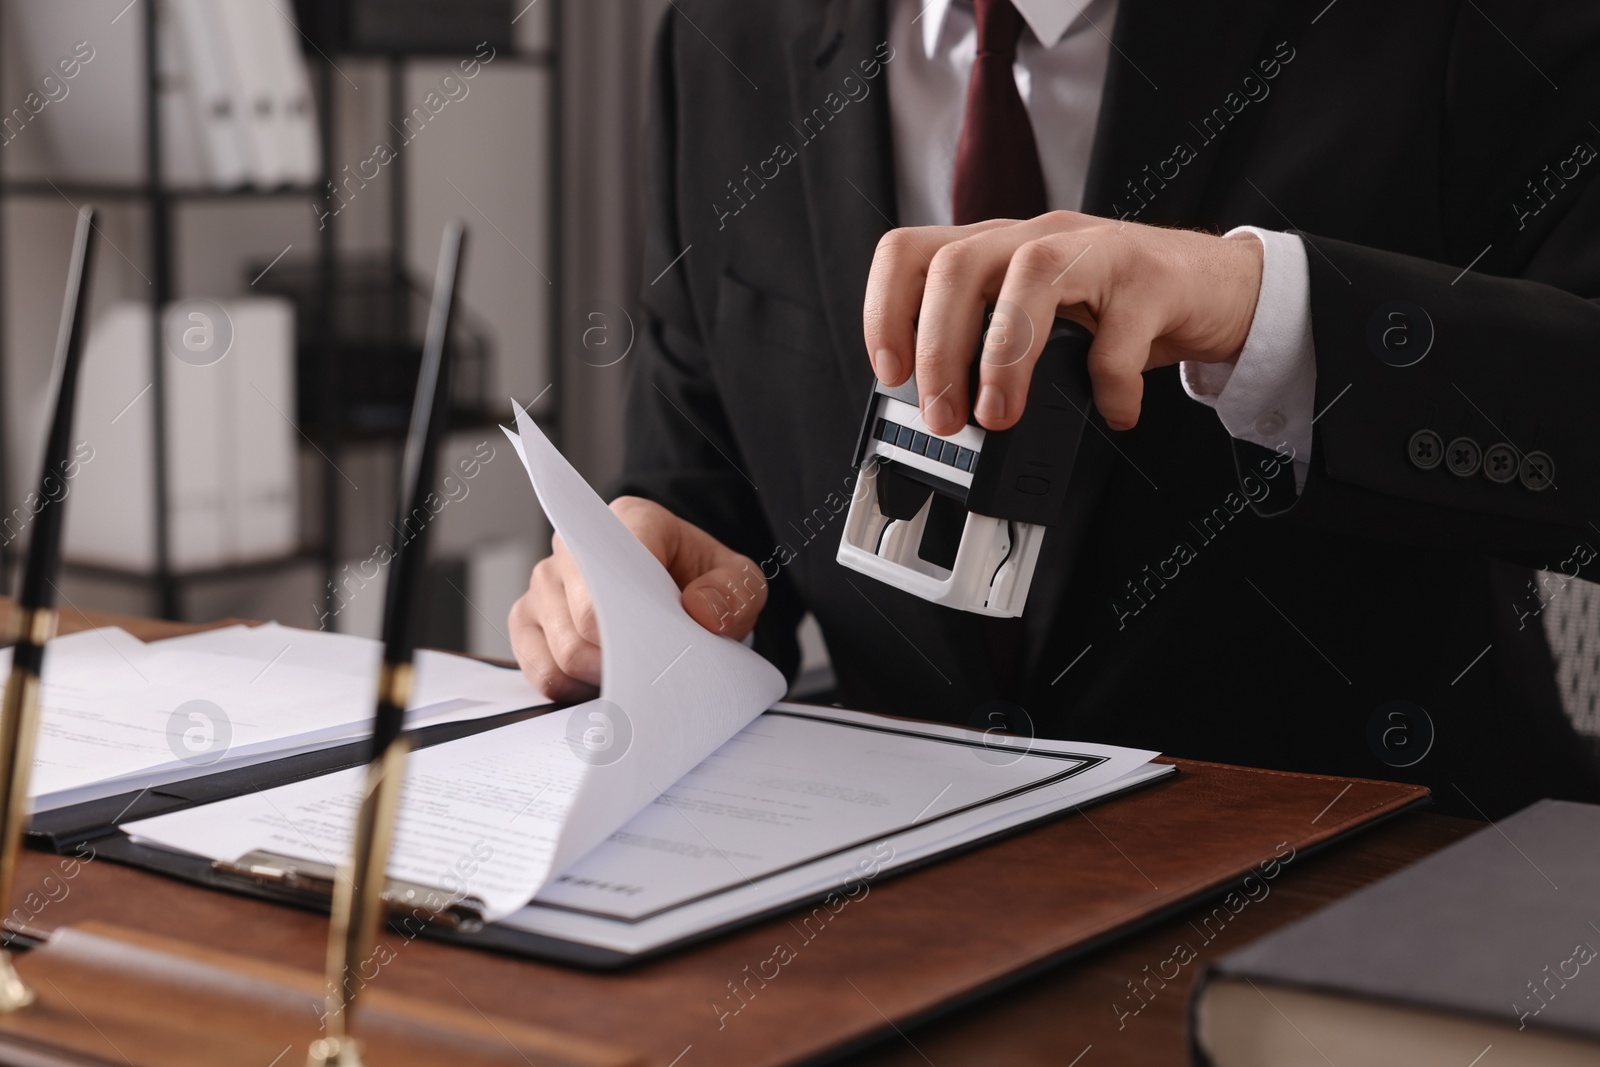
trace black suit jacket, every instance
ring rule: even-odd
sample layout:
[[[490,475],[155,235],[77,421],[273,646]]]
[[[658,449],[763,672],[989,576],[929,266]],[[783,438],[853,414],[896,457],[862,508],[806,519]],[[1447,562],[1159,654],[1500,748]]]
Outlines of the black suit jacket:
[[[1308,245],[1319,417],[1303,495],[1266,451],[1232,442],[1213,412],[1184,396],[1174,368],[1148,374],[1141,423],[1102,447],[1104,477],[1076,489],[1087,519],[1051,533],[1030,599],[1018,700],[1040,734],[1159,748],[1172,754],[1292,770],[1398,778],[1428,784],[1445,810],[1496,817],[1543,795],[1600,801],[1600,774],[1562,715],[1537,608],[1560,591],[1529,592],[1532,564],[1596,576],[1600,371],[1600,223],[1600,15],[1591,4],[1356,0],[1299,2],[1122,0],[1083,210],[1215,231],[1245,223],[1300,232]],[[853,478],[850,456],[872,378],[862,342],[861,301],[875,243],[896,219],[890,135],[885,0],[682,0],[663,22],[655,60],[643,301],[648,313],[629,401],[624,491],[653,498],[755,559],[774,581],[756,647],[788,672],[796,668],[795,622],[809,608],[821,623],[845,706],[967,722],[998,694],[980,618],[928,604],[841,567],[834,559]],[[1541,491],[1417,465],[1412,440],[1418,430],[1551,457],[1554,486]],[[1414,707],[1424,708],[1435,736],[1420,762],[1394,767],[1426,742]],[[1428,354],[1407,367],[1396,351]]]

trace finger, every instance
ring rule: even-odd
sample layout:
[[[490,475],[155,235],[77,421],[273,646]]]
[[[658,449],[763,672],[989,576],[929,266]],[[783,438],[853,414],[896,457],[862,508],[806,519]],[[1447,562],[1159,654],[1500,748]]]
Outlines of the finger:
[[[678,526],[693,526],[661,505],[645,498],[622,495],[611,502],[610,508],[633,534],[669,572],[673,569],[673,558],[678,551]],[[678,584],[681,588],[683,581],[679,579]]]
[[[754,560],[731,549],[705,531],[691,524],[680,522],[676,527],[673,541],[669,546],[672,559],[668,569],[682,589],[682,603],[686,612],[709,631],[741,641],[753,628],[768,599],[768,583]]]
[[[1093,265],[1078,267],[1087,246],[1083,239],[1072,235],[1054,235],[1023,243],[1011,257],[989,327],[985,332],[979,367],[979,390],[974,402],[974,417],[988,430],[1005,430],[1016,424],[1023,413],[1034,368],[1051,332],[1064,292],[1058,286],[1076,266],[1082,271],[1070,286],[1076,295],[1092,284]]]
[[[583,587],[582,579],[573,574],[570,581],[553,559],[547,559],[536,566],[529,594],[535,618],[556,667],[566,676],[593,685],[598,685],[601,680],[602,653],[598,639],[590,640],[581,633],[569,608],[575,598],[587,602],[587,591],[575,592],[574,587]]]
[[[528,681],[552,700],[561,701],[589,698],[594,694],[594,687],[568,676],[556,666],[535,615],[530,594],[521,598],[513,605],[508,620],[512,649],[520,668]]]
[[[559,555],[553,554],[551,559],[554,581],[558,582],[565,599],[563,624],[571,627],[574,636],[589,644],[599,647],[601,639],[597,618],[587,584],[583,579],[576,562],[570,554],[563,551]]]
[[[879,382],[889,386],[900,385],[914,370],[914,326],[928,267],[934,254],[947,241],[952,228],[897,228],[888,232],[878,242],[869,274],[863,306],[863,324],[867,353]]]
[[[567,596],[566,611],[577,634],[589,643],[599,646],[601,639],[597,617],[589,590],[576,561],[559,536],[552,537],[552,552],[549,560]],[[665,566],[668,558],[667,527],[680,521],[663,507],[643,498],[624,496],[616,499],[610,504],[611,508],[641,543]]]
[[[1159,331],[1152,309],[1138,310],[1109,305],[1099,314],[1098,328],[1088,354],[1087,363],[1096,406],[1111,430],[1132,429],[1138,422],[1142,403],[1143,373],[1149,363],[1151,343]]]
[[[929,269],[939,249],[950,242],[975,233],[1015,224],[1010,220],[993,220],[969,226],[900,228],[883,235],[876,248],[863,303],[863,319],[866,348],[876,376],[885,385],[894,386],[905,382],[915,370],[915,328]]]
[[[519,661],[526,663],[525,674],[530,666],[535,676],[540,679],[539,687],[552,701],[571,702],[593,699],[599,692],[598,686],[567,675],[561,671],[543,638],[543,634],[536,629],[534,637],[528,641],[519,656]]]
[[[1015,249],[1032,235],[1026,224],[1011,224],[982,230],[944,245],[934,256],[923,292],[916,338],[916,375],[922,420],[933,434],[946,435],[956,433],[967,421],[970,368],[975,355],[986,302],[998,292]]]

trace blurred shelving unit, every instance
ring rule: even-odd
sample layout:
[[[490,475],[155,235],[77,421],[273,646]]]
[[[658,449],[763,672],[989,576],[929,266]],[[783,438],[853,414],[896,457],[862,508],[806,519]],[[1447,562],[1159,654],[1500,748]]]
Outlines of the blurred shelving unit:
[[[409,244],[407,153],[401,151],[385,169],[390,185],[387,253],[374,257],[341,256],[334,214],[323,215],[316,255],[308,268],[278,267],[272,283],[256,290],[291,298],[297,311],[297,431],[323,457],[316,493],[321,503],[318,541],[278,558],[187,571],[172,565],[161,310],[178,297],[176,218],[186,205],[206,202],[297,199],[329,205],[338,175],[338,60],[348,56],[380,60],[386,68],[388,120],[398,129],[406,118],[405,73],[413,60],[464,58],[469,40],[499,34],[496,61],[538,68],[548,74],[545,164],[548,206],[546,263],[561,263],[561,136],[561,0],[535,0],[547,21],[549,46],[518,53],[511,45],[510,26],[534,4],[510,0],[347,0],[343,3],[303,0],[294,5],[316,92],[322,165],[321,185],[272,188],[173,188],[164,180],[159,82],[162,5],[143,3],[145,178],[138,186],[28,180],[0,180],[0,249],[4,249],[4,199],[30,197],[143,206],[149,219],[154,429],[155,564],[152,572],[68,563],[71,571],[100,580],[151,585],[162,618],[181,618],[183,592],[196,584],[275,575],[285,569],[320,561],[329,605],[340,564],[342,489],[338,460],[347,446],[402,442],[420,353],[420,315],[428,294],[406,263]],[[490,414],[485,391],[485,343],[468,316],[452,342],[456,376],[451,428],[491,427],[501,419]],[[560,440],[559,271],[551,271],[548,322],[549,394],[533,413],[547,433]],[[7,366],[4,261],[0,255],[0,368]],[[11,506],[5,435],[0,432],[0,500]],[[0,574],[9,575],[17,557],[14,546],[0,540]],[[0,373],[0,414],[10,400]]]

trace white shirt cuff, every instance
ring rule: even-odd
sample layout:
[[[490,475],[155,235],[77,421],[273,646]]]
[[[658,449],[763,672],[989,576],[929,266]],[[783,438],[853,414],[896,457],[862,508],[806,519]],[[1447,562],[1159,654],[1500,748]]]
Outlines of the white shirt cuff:
[[[1260,241],[1263,249],[1262,281],[1252,325],[1235,365],[1181,361],[1180,377],[1188,396],[1213,408],[1231,436],[1282,452],[1292,451],[1298,488],[1303,485],[1312,447],[1316,371],[1311,326],[1308,266],[1304,244],[1296,235],[1243,226],[1229,231],[1226,237],[1246,232]]]

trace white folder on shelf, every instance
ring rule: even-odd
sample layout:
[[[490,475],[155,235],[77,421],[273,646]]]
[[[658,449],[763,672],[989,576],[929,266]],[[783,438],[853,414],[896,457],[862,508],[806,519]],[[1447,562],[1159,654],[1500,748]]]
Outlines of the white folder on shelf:
[[[146,303],[118,302],[94,317],[86,343],[73,431],[74,454],[82,464],[66,487],[70,500],[64,517],[63,548],[65,558],[73,562],[142,569],[152,567],[155,556],[154,513],[152,509],[153,435],[153,381],[150,371],[150,311]]]
[[[250,298],[220,303],[232,327],[233,343],[225,356],[201,367],[163,355],[170,562],[177,571],[195,570],[281,557],[295,550],[299,534],[294,372],[295,331],[292,305],[279,298]],[[66,514],[64,553],[71,561],[145,572],[154,569],[154,390],[151,372],[151,313],[148,304],[131,300],[113,305],[92,323],[87,348],[73,441],[93,453],[69,481],[73,501]]]
[[[208,0],[221,27],[229,56],[244,99],[244,125],[253,163],[252,183],[261,188],[314,184],[322,169],[310,82],[300,45],[300,36],[292,14],[285,6],[253,0]]]
[[[223,519],[226,500],[231,494],[231,433],[236,421],[231,410],[232,392],[223,386],[230,369],[223,365],[195,366],[170,358],[165,361],[166,422],[170,555],[187,569],[211,568],[228,562],[229,552]],[[151,484],[151,473],[144,473],[144,484]],[[148,309],[143,309],[142,321],[148,323]],[[142,349],[148,353],[148,339]]]
[[[260,31],[264,24],[257,21],[261,8],[268,16],[276,17],[270,9],[254,0],[210,0],[214,5],[214,14],[222,29],[226,53],[236,77],[242,102],[241,120],[251,161],[251,184],[261,188],[274,188],[287,182],[287,173],[276,114],[280,104],[272,54],[261,40]]]
[[[297,441],[293,420],[296,415],[294,360],[296,341],[293,308],[286,300],[254,299],[224,302],[234,324],[234,349],[223,362],[232,364],[225,388],[230,389],[233,424],[226,438],[232,442],[231,491],[226,498],[224,524],[231,558],[240,561],[280,557],[294,551],[299,537],[297,510]]]
[[[277,138],[285,182],[296,185],[314,185],[321,175],[321,158],[311,85],[301,45],[301,37],[290,5],[252,4],[261,46],[271,65],[277,105],[274,110]]]
[[[194,125],[199,130],[201,146],[211,184],[224,189],[246,185],[253,168],[243,123],[243,102],[237,74],[226,47],[221,13],[215,0],[166,0],[171,32],[166,36],[176,44],[187,77],[188,99]]]
[[[146,57],[143,16],[137,10],[125,12],[126,0],[74,0],[70,3],[14,0],[6,4],[8,84],[34,89],[46,75],[55,75],[66,94],[41,106],[16,138],[16,162],[8,162],[9,177],[135,186],[146,179]],[[158,48],[161,56],[160,96],[163,184],[176,189],[209,185],[210,173],[192,99],[193,81],[173,19],[159,20]],[[63,57],[80,57],[74,78],[60,79],[57,64]]]

